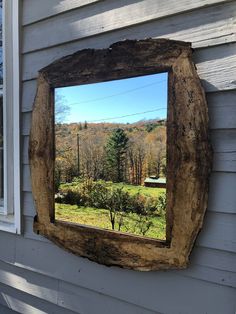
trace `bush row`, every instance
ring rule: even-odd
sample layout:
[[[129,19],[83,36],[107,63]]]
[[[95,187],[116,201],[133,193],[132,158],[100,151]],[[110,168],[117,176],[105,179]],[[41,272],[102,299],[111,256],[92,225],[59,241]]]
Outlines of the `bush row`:
[[[65,185],[59,189],[59,193],[56,194],[56,202],[61,203],[82,206],[99,208],[108,209],[113,211],[124,212],[131,212],[143,215],[153,213],[162,215],[165,211],[166,205],[166,195],[164,192],[160,194],[158,198],[151,197],[145,196],[139,193],[131,196],[128,192],[124,191],[123,187],[116,187],[107,185],[105,181],[100,181],[94,182],[91,180],[87,180],[78,184],[67,186]]]

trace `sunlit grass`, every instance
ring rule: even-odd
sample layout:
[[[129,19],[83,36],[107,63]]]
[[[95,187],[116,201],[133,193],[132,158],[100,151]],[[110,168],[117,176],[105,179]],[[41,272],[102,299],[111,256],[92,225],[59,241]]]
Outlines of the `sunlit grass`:
[[[76,223],[112,230],[109,215],[109,210],[104,209],[100,209],[89,207],[65,204],[55,204],[55,209],[56,219]],[[145,233],[145,237],[148,237],[160,239],[165,239],[165,230],[166,226],[165,217],[161,216],[153,215],[148,219],[152,224],[148,231]],[[139,235],[143,235],[137,227],[137,221],[146,217],[141,217],[135,213],[130,213],[126,214],[122,213],[123,217],[123,224],[120,231],[123,232]],[[118,225],[116,223],[116,230],[118,229]]]

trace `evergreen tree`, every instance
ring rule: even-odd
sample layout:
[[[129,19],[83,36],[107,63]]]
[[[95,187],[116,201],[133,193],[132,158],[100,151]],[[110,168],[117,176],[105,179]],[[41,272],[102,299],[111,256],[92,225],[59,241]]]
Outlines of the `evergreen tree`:
[[[111,135],[108,139],[106,146],[106,151],[107,167],[109,178],[113,180],[111,181],[118,182],[123,182],[125,178],[125,164],[126,154],[128,146],[128,142],[129,140],[124,130],[120,128],[118,128],[113,131]]]

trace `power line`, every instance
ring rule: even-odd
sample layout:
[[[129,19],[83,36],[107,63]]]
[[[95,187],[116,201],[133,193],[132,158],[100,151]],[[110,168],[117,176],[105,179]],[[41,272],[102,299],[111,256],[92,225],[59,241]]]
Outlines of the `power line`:
[[[163,82],[166,82],[166,80],[161,80],[161,81],[149,84],[144,85],[133,89],[127,90],[126,91],[115,94],[110,95],[98,98],[87,100],[79,102],[77,102],[69,104],[69,106],[77,105],[79,104],[83,104],[87,103],[94,102],[106,99],[111,98],[122,95],[136,91],[153,85],[159,84]]]
[[[135,113],[121,116],[111,117],[97,120],[93,120],[87,121],[88,123],[97,122],[101,122],[105,121],[118,119],[132,116],[148,113],[155,112],[162,110],[168,109],[165,107],[162,108],[154,109],[155,110],[150,110],[142,112]]]

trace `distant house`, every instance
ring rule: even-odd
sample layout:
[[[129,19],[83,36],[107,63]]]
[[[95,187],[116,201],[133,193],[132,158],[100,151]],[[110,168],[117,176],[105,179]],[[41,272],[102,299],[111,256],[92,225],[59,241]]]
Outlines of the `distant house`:
[[[146,178],[144,182],[144,186],[149,187],[162,188],[166,188],[166,178],[149,177],[147,178]]]

